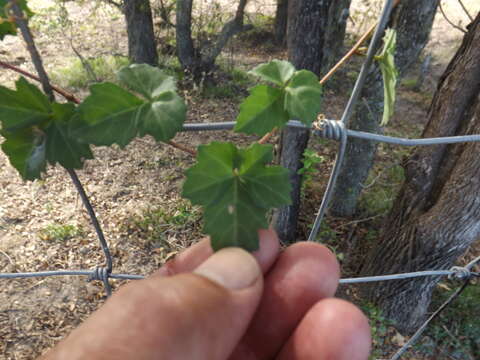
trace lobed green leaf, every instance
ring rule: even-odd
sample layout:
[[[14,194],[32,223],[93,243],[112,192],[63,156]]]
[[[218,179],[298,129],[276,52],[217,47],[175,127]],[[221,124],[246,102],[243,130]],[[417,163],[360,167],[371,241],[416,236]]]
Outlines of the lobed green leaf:
[[[212,246],[214,250],[230,246],[238,246],[251,251],[258,249],[258,229],[269,227],[266,216],[269,209],[290,203],[290,184],[288,174],[288,170],[278,166],[265,166],[272,158],[272,146],[255,144],[245,149],[239,149],[230,143],[211,142],[212,144],[200,146],[198,150],[197,164],[187,170],[187,178],[184,184],[182,195],[190,200],[194,204],[202,205],[204,210],[205,232],[210,235]]]
[[[112,83],[104,83],[92,85],[90,89],[91,93],[79,107],[80,116],[72,128],[72,132],[84,142],[108,146],[116,142],[122,149],[136,136],[152,135],[158,141],[167,141],[174,137],[176,133],[182,129],[186,114],[186,107],[183,100],[174,92],[175,86],[173,78],[165,75],[159,70],[148,65],[132,65],[121,70],[118,77],[133,91],[142,95],[146,99],[141,99],[128,91]]]
[[[24,180],[32,180],[40,178],[41,173],[45,170],[46,164],[46,139],[45,135],[41,130],[31,127],[12,132],[0,132],[5,139],[1,146],[3,151],[8,157],[11,164],[20,174]]]
[[[85,159],[92,159],[93,155],[88,144],[81,143],[75,138],[71,136],[69,129],[70,122],[76,115],[75,106],[69,103],[65,104],[54,103],[52,106],[54,115],[53,120],[45,130],[47,138],[46,145],[46,157],[49,163],[54,165],[58,162],[62,167],[69,169],[79,169],[83,167],[83,163]]]
[[[40,125],[41,123],[50,119],[52,110],[48,98],[35,86],[29,83],[25,78],[21,77],[16,83],[16,90],[12,90],[6,87],[0,86],[0,121],[2,125],[2,131],[9,132],[35,125]]]
[[[252,88],[251,93],[240,106],[240,111],[236,121],[234,131],[249,134],[256,134],[261,136],[269,132],[274,128],[283,126],[289,121],[289,115],[284,108],[285,94],[284,90],[271,87],[267,85],[259,85]]]
[[[131,90],[143,95],[146,99],[151,100],[165,92],[176,92],[176,85],[173,77],[167,75],[159,69],[146,64],[133,64],[121,69],[117,74],[120,81]]]
[[[259,65],[250,71],[250,73],[257,76],[266,81],[268,81],[282,87],[288,82],[293,75],[295,71],[294,66],[290,62],[281,60],[273,60],[268,63],[263,64]]]
[[[285,108],[288,112],[291,119],[295,119],[300,121],[306,125],[311,126],[312,122],[316,120],[318,114],[321,108],[322,87],[318,80],[317,76],[312,72],[305,70],[300,70],[295,73],[285,89]]]

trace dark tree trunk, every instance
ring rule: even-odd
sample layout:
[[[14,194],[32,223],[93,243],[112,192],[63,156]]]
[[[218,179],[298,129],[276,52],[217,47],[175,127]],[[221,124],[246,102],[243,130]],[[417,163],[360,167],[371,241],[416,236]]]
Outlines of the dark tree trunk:
[[[215,40],[201,48],[196,48],[193,41],[191,28],[192,26],[192,4],[193,0],[177,0],[176,17],[176,28],[177,54],[180,62],[184,70],[192,74],[194,81],[198,82],[205,78],[213,70],[216,59],[226,45],[229,39],[238,33],[252,28],[252,26],[243,24],[244,13],[248,0],[239,0],[235,16],[223,26],[221,32],[215,35]]]
[[[405,164],[406,180],[386,221],[379,240],[365,264],[364,275],[374,275],[422,270],[448,269],[480,235],[480,203],[478,193],[480,178],[480,143],[463,143],[454,145],[442,145],[419,147]],[[422,137],[438,137],[480,133],[480,55],[480,13],[472,24],[460,48],[450,63],[440,81],[429,111],[428,121]],[[387,317],[395,321],[400,329],[408,331],[415,329],[423,320],[430,302],[432,291],[439,279],[434,277],[396,281],[380,282],[367,288],[369,298],[379,305]]]
[[[190,69],[193,73],[195,67],[198,62],[191,31],[192,23],[192,12],[193,0],[177,0],[176,17],[176,31],[177,53],[180,63],[184,69]]]
[[[343,37],[345,33],[345,17],[335,15],[348,13],[348,7],[350,0],[339,1],[335,0],[300,0],[288,2],[288,33],[287,38],[289,59],[297,69],[307,69],[319,75],[326,64],[328,67],[343,44]],[[280,163],[291,171],[292,195],[292,205],[278,210],[274,218],[274,225],[281,239],[285,242],[290,243],[296,241],[296,231],[300,202],[300,194],[302,178],[297,172],[302,166],[303,154],[308,144],[309,132],[300,130],[288,129],[283,131],[280,147]]]
[[[128,45],[129,57],[133,63],[146,63],[154,66],[158,64],[158,53],[157,55],[153,26],[152,15],[149,0],[126,0],[124,3],[124,11],[127,25]]]
[[[351,0],[337,0],[330,7],[327,22],[327,26],[325,38],[324,52],[322,62],[322,68],[321,73],[324,74],[337,62],[342,54],[342,49],[345,36],[347,20],[348,19]]]
[[[421,52],[428,41],[429,36],[438,4],[438,0],[402,0],[392,14],[391,24],[397,31],[397,49],[395,55],[395,61],[400,77],[417,61]],[[357,139],[349,139],[345,158],[335,190],[330,210],[332,214],[339,216],[352,216],[356,210],[357,201],[369,171],[372,165],[376,149],[375,143]],[[351,129],[378,133],[382,131],[379,126],[383,111],[383,84],[380,72],[374,63],[371,70],[367,81],[362,91],[358,105],[349,125]]]
[[[276,11],[274,27],[274,33],[275,39],[278,44],[282,46],[286,46],[287,25],[288,17],[288,0],[277,0],[277,4]]]

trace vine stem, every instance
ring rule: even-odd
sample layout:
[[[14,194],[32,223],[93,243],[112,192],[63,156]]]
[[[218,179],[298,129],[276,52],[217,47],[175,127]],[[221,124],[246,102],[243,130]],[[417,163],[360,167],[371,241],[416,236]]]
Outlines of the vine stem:
[[[459,26],[455,24],[449,19],[444,10],[442,4],[440,0],[439,3],[439,8],[442,15],[447,22],[454,28],[464,33],[465,35],[467,32],[467,31]]]
[[[78,192],[87,211],[91,220],[92,224],[95,229],[103,251],[105,255],[107,263],[107,270],[109,274],[112,270],[112,259],[111,254],[102,229],[99,223],[96,215],[92,205],[86,192],[75,171],[71,169],[66,168],[66,169],[72,180]]]
[[[20,29],[33,63],[37,72],[44,91],[52,102],[55,100],[54,94],[47,74],[43,65],[42,59],[36,47],[33,36],[28,25],[28,22],[16,0],[10,0],[9,4],[14,16],[15,21],[17,25]]]
[[[360,46],[369,38],[376,27],[378,25],[378,21],[369,27],[365,33],[361,36],[350,50],[335,64],[319,82],[323,85],[347,60],[355,54]],[[393,9],[399,4],[401,0],[396,0],[393,4]]]
[[[0,60],[0,66],[14,71],[36,81],[41,82],[40,78],[37,76],[15,66],[7,63]],[[52,90],[56,92],[66,99],[67,100],[78,104],[80,102],[75,96],[64,89],[61,88],[52,84],[51,85]]]

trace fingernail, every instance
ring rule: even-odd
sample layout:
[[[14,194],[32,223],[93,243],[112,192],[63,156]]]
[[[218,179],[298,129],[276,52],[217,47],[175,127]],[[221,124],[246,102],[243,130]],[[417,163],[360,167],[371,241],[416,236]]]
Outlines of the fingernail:
[[[205,277],[230,290],[237,290],[246,288],[254,284],[261,273],[260,267],[254,257],[246,251],[239,248],[226,248],[217,252],[207,259],[207,260],[194,270],[194,273]]]

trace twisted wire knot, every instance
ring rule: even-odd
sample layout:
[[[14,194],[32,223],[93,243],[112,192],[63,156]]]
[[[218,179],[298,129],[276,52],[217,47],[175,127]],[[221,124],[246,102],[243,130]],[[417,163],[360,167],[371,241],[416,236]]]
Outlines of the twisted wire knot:
[[[112,292],[111,286],[108,280],[110,276],[110,271],[105,267],[96,267],[92,272],[88,279],[88,281],[98,280],[103,282],[104,285],[107,292],[107,296],[110,296]]]
[[[447,277],[450,279],[453,277],[454,277],[461,280],[467,280],[471,278],[473,274],[472,273],[471,271],[464,267],[456,266],[455,266],[450,269],[451,272],[452,270],[453,274],[451,274]]]
[[[345,126],[343,122],[336,120],[322,119],[322,120],[314,122],[312,126],[313,128],[313,133],[318,136],[329,139],[340,141],[344,132],[346,132]]]

